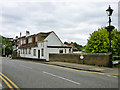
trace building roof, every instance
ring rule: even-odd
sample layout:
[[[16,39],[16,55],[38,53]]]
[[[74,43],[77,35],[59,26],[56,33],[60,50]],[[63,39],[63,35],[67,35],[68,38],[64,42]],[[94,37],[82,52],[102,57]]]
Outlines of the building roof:
[[[41,40],[40,41],[45,39],[49,34],[53,32],[53,31],[49,32],[45,32],[47,33],[43,32],[42,32],[35,34],[27,36],[23,36],[15,39],[13,40],[24,38],[28,38],[33,36],[37,36],[41,38]]]
[[[75,49],[77,48],[74,46],[74,43],[70,43],[65,45],[72,46],[74,50]]]

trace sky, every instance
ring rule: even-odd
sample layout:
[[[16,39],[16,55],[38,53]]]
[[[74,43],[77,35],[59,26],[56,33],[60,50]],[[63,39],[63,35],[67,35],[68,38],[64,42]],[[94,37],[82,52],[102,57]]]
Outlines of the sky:
[[[114,9],[112,16],[112,25],[114,25],[118,30],[118,1],[120,0],[0,0],[0,35],[7,37],[15,38],[15,36],[20,36],[20,31],[24,37],[26,30],[30,31],[30,34],[36,34],[40,32],[45,32],[54,31],[64,43],[65,41],[70,42],[77,42],[78,44],[85,45],[87,44],[87,40],[90,36],[91,32],[92,33],[99,28],[104,27],[108,25],[108,17],[106,11],[106,10],[110,4],[111,6],[111,8]]]

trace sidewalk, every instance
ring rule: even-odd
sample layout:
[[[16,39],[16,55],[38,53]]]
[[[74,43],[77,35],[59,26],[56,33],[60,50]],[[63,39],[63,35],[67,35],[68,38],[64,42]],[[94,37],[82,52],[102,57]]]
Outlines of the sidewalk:
[[[77,64],[73,63],[61,62],[43,62],[46,64],[54,65],[64,67],[75,69],[80,70],[88,71],[97,72],[109,74],[115,75],[119,75],[120,72],[118,72],[118,68],[111,68],[105,67],[93,66],[89,65]],[[119,68],[119,70],[120,70],[120,69]]]
[[[0,89],[2,89],[2,84],[0,82]]]

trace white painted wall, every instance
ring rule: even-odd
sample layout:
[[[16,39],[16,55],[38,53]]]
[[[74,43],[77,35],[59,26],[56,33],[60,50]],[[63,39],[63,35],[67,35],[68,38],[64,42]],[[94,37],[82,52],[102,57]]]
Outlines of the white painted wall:
[[[47,48],[47,46],[63,46],[63,44],[60,40],[56,35],[53,31],[44,41],[45,42],[40,42],[36,43],[38,44],[38,47],[31,47],[31,54],[29,54],[29,47],[27,50],[27,55],[25,51],[23,55],[23,53],[21,54],[20,52],[20,56],[22,57],[33,58],[38,58],[38,50],[40,50],[40,55],[40,59],[46,59],[46,61],[49,61],[49,54],[52,53],[59,53],[59,50],[63,50],[63,53],[65,53],[65,49],[66,49],[66,53],[70,53],[69,50],[71,48]],[[41,55],[42,54],[41,50],[43,47],[44,51],[44,56]],[[32,50],[36,49],[36,55],[35,57],[33,53],[34,51]]]
[[[46,47],[45,47],[46,45],[43,45],[47,43],[41,42],[38,43],[38,47],[33,47],[31,48],[31,54],[29,54],[29,48],[27,48],[27,54],[26,54],[26,51],[24,51],[24,54],[23,53],[22,54],[20,53],[20,55],[21,57],[27,57],[27,58],[38,58],[38,50],[40,50],[40,59],[46,59],[46,57],[47,55],[46,55]],[[42,47],[44,49],[44,56],[41,55],[43,53],[41,52]],[[34,56],[34,49],[36,49],[36,56]],[[22,51],[23,49],[19,50]],[[25,49],[24,49],[25,50]]]
[[[27,48],[27,53],[26,55],[26,50],[24,48],[24,54],[22,53],[23,54],[20,53],[21,58],[22,57],[33,58],[38,58],[38,48],[36,47],[32,48],[31,49],[31,54],[29,54],[29,48]],[[36,50],[36,56],[34,56],[33,51],[35,48]],[[23,50],[23,49],[22,48],[22,50]]]
[[[50,34],[45,40],[49,41],[48,42],[48,46],[63,46],[63,44],[55,34],[53,31],[51,34],[50,32]]]

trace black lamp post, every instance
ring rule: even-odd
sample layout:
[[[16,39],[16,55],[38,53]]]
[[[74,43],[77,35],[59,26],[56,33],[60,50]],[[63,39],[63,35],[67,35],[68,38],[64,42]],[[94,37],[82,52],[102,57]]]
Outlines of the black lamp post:
[[[111,32],[114,28],[115,27],[111,25],[111,21],[112,23],[111,19],[110,15],[111,16],[113,12],[113,8],[112,10],[109,4],[109,7],[106,11],[109,17],[109,21],[107,22],[109,22],[109,26],[106,27],[106,28],[109,33],[109,53],[111,53],[110,61],[112,65],[112,59],[111,46]]]
[[[111,32],[114,28],[115,27],[111,25],[111,17],[109,16],[111,16],[113,12],[113,8],[112,10],[109,4],[109,7],[106,11],[109,17],[109,21],[107,22],[109,22],[109,26],[106,27],[106,28],[109,33],[109,46],[110,44],[109,48],[109,52],[111,52]]]

